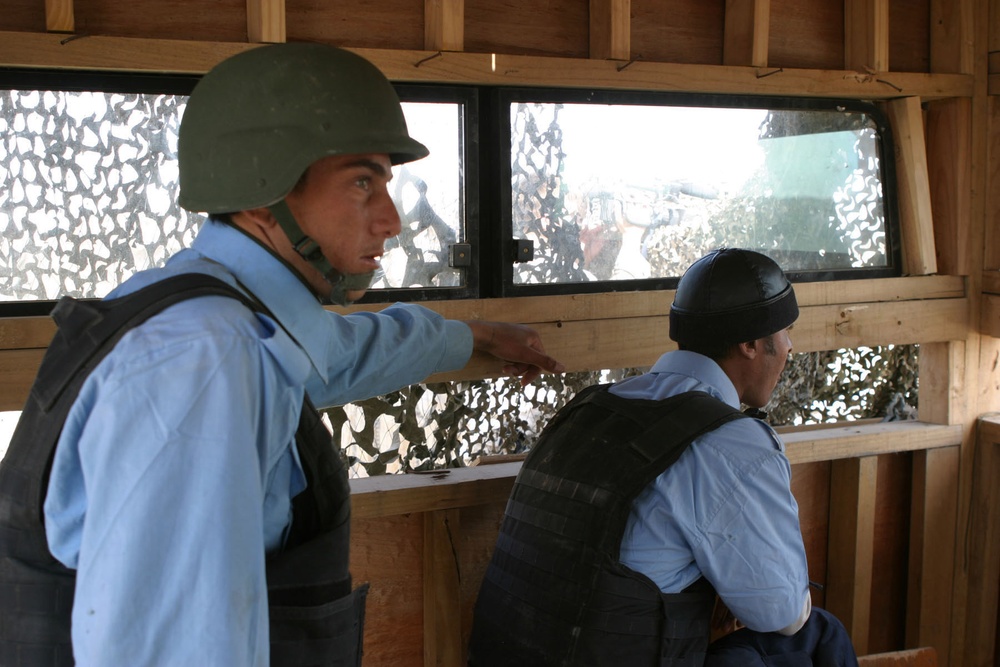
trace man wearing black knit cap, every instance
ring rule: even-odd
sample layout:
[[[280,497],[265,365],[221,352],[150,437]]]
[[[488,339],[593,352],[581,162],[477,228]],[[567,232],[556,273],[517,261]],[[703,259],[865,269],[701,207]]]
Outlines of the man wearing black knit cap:
[[[696,261],[681,278],[670,313],[670,335],[680,349],[663,355],[647,374],[581,392],[547,427],[527,458],[515,484],[493,556],[477,600],[470,649],[470,664],[653,665],[676,667],[857,666],[856,656],[843,626],[831,614],[811,606],[806,557],[783,444],[768,424],[740,413],[741,406],[758,410],[768,403],[792,348],[790,330],[799,313],[794,290],[777,264],[757,251],[721,248]],[[732,632],[709,645],[716,598]]]

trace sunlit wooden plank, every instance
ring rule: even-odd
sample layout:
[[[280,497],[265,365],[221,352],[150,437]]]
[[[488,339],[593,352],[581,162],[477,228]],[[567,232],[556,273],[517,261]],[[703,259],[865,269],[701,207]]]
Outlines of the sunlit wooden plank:
[[[899,209],[903,251],[904,272],[911,275],[933,274],[937,272],[934,231],[923,117],[919,97],[905,97],[885,103],[891,122],[896,155]]]
[[[73,33],[75,28],[74,9],[74,0],[45,0],[45,8],[46,30],[50,32]]]
[[[282,43],[286,41],[286,27],[285,0],[247,0],[247,20],[248,40],[253,43]]]
[[[844,27],[845,41],[845,69],[869,72],[883,72],[889,70],[889,0],[845,0],[845,23]]]
[[[456,543],[460,538],[460,513],[458,509],[428,511],[424,517],[423,577],[424,625],[424,664],[445,667],[459,667],[464,664],[462,647],[461,596],[460,564],[457,560],[458,547]]]
[[[425,0],[424,9],[424,23],[425,29],[424,48],[430,51],[462,51],[464,47],[464,0]]]

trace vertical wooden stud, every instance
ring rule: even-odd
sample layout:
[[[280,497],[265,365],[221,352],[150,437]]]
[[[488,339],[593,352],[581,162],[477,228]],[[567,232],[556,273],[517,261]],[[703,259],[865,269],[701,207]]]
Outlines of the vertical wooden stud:
[[[887,71],[889,67],[889,35],[888,0],[845,0],[845,22],[844,26],[845,42],[845,69],[860,71]]]
[[[994,413],[978,421],[976,443],[976,459],[974,463],[970,515],[965,537],[969,543],[967,558],[969,584],[964,641],[954,642],[963,649],[957,653],[961,658],[961,662],[952,661],[952,665],[994,665],[997,636],[998,590],[1000,586],[1000,523],[1000,469],[1000,421]]]
[[[425,0],[424,13],[424,23],[425,27],[424,48],[431,51],[464,51],[464,0]]]
[[[919,406],[919,419],[924,422],[938,424],[962,423],[962,407],[967,398],[964,390],[965,384],[966,343],[962,340],[948,343],[922,343],[919,349],[920,395]]]
[[[955,541],[957,516],[959,465],[959,448],[957,446],[913,452],[913,491],[911,511],[908,594],[906,600],[907,621],[905,642],[908,647],[933,646],[940,654],[942,667],[947,664],[951,639],[952,604],[955,558],[954,549],[948,547]]]
[[[427,511],[424,519],[423,584],[424,612],[424,666],[459,667],[465,664],[462,647],[460,568],[456,547],[460,526],[458,509]]]
[[[973,37],[975,29],[975,13],[973,4],[965,0],[930,0],[930,71],[942,73],[959,73],[970,74],[974,72],[975,42]]]
[[[859,655],[868,653],[876,495],[878,460],[876,456],[835,460],[832,465],[829,534],[829,546],[826,601],[827,609],[843,622]]]
[[[74,4],[73,0],[45,0],[46,30],[50,32],[59,32],[72,33],[75,29]]]
[[[984,270],[994,272],[1000,270],[1000,193],[994,192],[992,188],[988,188],[985,194],[985,217]],[[1000,97],[991,94],[987,99],[988,109],[988,178],[990,183],[1000,183]],[[997,72],[990,77],[1000,77],[1000,63],[998,63]],[[1000,16],[1000,6],[996,13]],[[996,55],[1000,58],[1000,51]]]
[[[630,37],[631,5],[630,0],[590,0],[590,57],[594,59],[606,59],[629,60],[631,56]]]
[[[252,43],[282,43],[286,41],[285,5],[284,0],[247,0],[247,22],[248,40]]]
[[[770,11],[770,0],[726,0],[725,11],[725,22],[723,52],[723,64],[734,66],[767,67]]]
[[[885,104],[890,118],[894,141],[903,255],[903,273],[909,275],[924,275],[937,273],[937,269],[927,156],[920,99],[914,96],[892,100]]]
[[[972,190],[971,149],[972,100],[968,98],[928,101],[926,119],[926,142],[928,173],[933,209],[935,248],[938,272],[951,275],[970,275],[970,253],[979,250],[981,241],[970,234],[971,204],[969,194]]]

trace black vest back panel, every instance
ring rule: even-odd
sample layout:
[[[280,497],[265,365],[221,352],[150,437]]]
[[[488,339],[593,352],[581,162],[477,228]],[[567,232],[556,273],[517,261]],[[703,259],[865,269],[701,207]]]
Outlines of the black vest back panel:
[[[650,579],[618,563],[621,541],[631,504],[640,491],[677,460],[695,438],[743,414],[703,392],[691,392],[660,401],[625,399],[611,394],[604,385],[586,388],[550,422],[526,458],[509,500],[498,540],[477,600],[470,644],[470,665],[699,665],[708,637],[708,622],[715,593],[704,580],[683,593],[665,597]]]
[[[76,571],[64,567],[50,554],[45,536],[43,506],[53,455],[67,415],[87,377],[126,332],[171,305],[196,296],[220,295],[238,299],[254,311],[266,312],[263,306],[224,282],[206,274],[191,273],[174,276],[118,299],[87,303],[64,296],[51,314],[59,328],[48,348],[4,459],[0,463],[0,664],[21,667],[59,667],[73,664],[70,625]],[[273,642],[287,645],[286,654],[300,656],[294,664],[357,664],[360,658],[360,636],[366,587],[352,593],[347,567],[349,542],[349,487],[343,461],[306,396],[295,441],[309,482],[308,491],[293,499],[294,523],[286,550],[268,561],[269,601],[274,587],[279,606],[271,608]],[[331,622],[328,612],[321,621],[325,634],[320,648],[302,641],[302,607],[321,603],[329,611],[331,601],[344,608]],[[314,662],[311,658],[318,650],[349,657],[343,662]],[[305,636],[317,636],[317,630],[310,627]]]

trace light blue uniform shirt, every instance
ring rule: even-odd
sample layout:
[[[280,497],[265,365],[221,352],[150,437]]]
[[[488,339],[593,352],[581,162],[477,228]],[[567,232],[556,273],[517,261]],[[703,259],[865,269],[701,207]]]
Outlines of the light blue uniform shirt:
[[[753,631],[775,631],[790,625],[801,614],[808,591],[808,570],[795,500],[790,489],[790,466],[779,438],[764,422],[754,419],[737,419],[695,440],[678,460],[637,496],[628,519],[621,548],[621,563],[650,577],[666,594],[680,592],[704,574],[736,617]],[[719,366],[707,357],[687,351],[673,351],[662,356],[648,373],[613,385],[611,392],[627,398],[662,399],[688,391],[703,391],[738,409],[740,405],[737,390]]]
[[[466,324],[446,320],[419,306],[397,305],[377,313],[358,313],[344,317],[326,311],[300,280],[266,250],[230,226],[207,220],[192,247],[176,254],[164,268],[140,273],[112,293],[120,296],[171,274],[206,272],[250,290],[283,324],[253,313],[233,298],[214,296],[188,300],[167,309],[125,335],[87,380],[69,415],[57,448],[44,507],[48,542],[54,557],[78,573],[71,629],[78,666],[265,666],[270,661],[264,555],[281,545],[291,518],[291,498],[305,488],[305,478],[293,444],[305,387],[316,405],[329,406],[381,394],[424,379],[430,373],[463,367],[472,352],[472,335]]]

